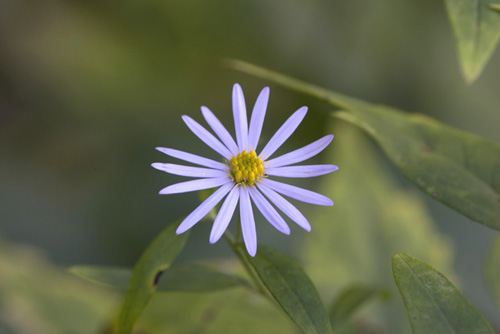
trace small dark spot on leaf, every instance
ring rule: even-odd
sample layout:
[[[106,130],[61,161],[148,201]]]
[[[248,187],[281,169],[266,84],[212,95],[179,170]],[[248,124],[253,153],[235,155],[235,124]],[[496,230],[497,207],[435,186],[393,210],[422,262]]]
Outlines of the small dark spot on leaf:
[[[162,275],[164,271],[165,270],[161,270],[157,272],[154,279],[153,286],[155,288],[156,288]]]
[[[431,196],[434,198],[435,198],[439,195],[438,194],[437,192],[433,192]]]

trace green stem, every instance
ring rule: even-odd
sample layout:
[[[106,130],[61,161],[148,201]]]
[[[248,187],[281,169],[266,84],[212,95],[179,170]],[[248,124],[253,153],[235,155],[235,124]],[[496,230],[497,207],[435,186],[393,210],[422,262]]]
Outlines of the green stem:
[[[236,233],[235,244],[241,243],[240,242],[242,236],[242,233],[241,224],[238,224],[237,232]]]
[[[241,225],[238,224],[238,228],[237,233],[235,238],[227,229],[224,233],[224,236],[230,245],[240,261],[248,275],[254,284],[254,289],[263,296],[267,298],[273,303],[277,303],[274,298],[258,276],[246,256],[246,251],[241,245],[240,240],[242,236]],[[207,216],[208,219],[214,221],[216,217],[216,213],[213,209]]]
[[[251,279],[254,283],[256,290],[262,295],[269,299],[274,303],[276,302],[254,270],[246,257],[245,251],[238,242],[229,231],[226,230],[224,234],[225,238],[231,246],[233,250],[242,264],[245,270]]]

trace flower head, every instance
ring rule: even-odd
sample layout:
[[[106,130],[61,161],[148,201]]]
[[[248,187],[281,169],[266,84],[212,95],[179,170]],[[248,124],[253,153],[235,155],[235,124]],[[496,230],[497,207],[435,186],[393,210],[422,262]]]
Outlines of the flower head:
[[[333,135],[327,135],[310,144],[286,154],[269,159],[292,134],[306,115],[307,108],[303,107],[294,112],[272,137],[262,150],[257,150],[269,98],[269,87],[264,88],[259,95],[254,106],[249,127],[247,121],[247,115],[244,97],[241,87],[235,83],[232,98],[236,138],[236,142],[223,125],[207,107],[201,107],[202,115],[217,137],[212,134],[189,116],[182,116],[183,120],[192,132],[207,145],[222,156],[222,162],[217,161],[169,148],[157,147],[158,150],[172,157],[204,167],[196,167],[165,163],[155,163],[151,166],[167,173],[196,178],[192,180],[171,185],[161,190],[160,194],[182,193],[219,187],[216,191],[212,194],[184,219],[177,229],[177,235],[185,232],[198,222],[226,197],[216,217],[211,231],[210,242],[215,244],[225,232],[239,202],[242,233],[248,253],[253,257],[257,250],[257,238],[251,201],[262,214],[276,229],[285,234],[289,234],[290,230],[286,222],[270,202],[293,221],[306,230],[310,232],[310,224],[301,212],[282,195],[307,203],[325,206],[334,205],[329,198],[315,192],[273,180],[269,176],[292,178],[307,178],[327,174],[335,171],[339,168],[334,165],[292,165],[306,160],[320,153],[333,140]]]

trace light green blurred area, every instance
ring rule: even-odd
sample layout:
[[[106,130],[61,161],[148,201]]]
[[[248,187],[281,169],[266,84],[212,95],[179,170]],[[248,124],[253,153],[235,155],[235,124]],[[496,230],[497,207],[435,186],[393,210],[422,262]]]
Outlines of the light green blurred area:
[[[470,88],[463,83],[444,6],[440,1],[400,2],[388,1],[219,1],[69,1],[1,0],[0,5],[0,235],[6,241],[32,245],[44,253],[58,266],[83,263],[131,266],[151,239],[166,225],[188,214],[197,204],[197,195],[158,196],[159,189],[182,179],[151,169],[151,162],[175,162],[153,149],[158,146],[172,147],[217,159],[184,125],[180,115],[187,114],[201,122],[200,105],[209,107],[232,132],[231,87],[236,81],[242,85],[250,110],[260,90],[269,83],[223,68],[221,60],[228,57],[246,60],[368,101],[390,105],[406,110],[422,112],[449,124],[500,142],[498,80],[500,73],[500,58],[497,50],[479,80]],[[488,295],[482,279],[482,261],[495,232],[465,218],[416,191],[382,158],[380,162],[396,190],[410,188],[413,194],[394,200],[395,212],[386,219],[405,231],[395,220],[407,200],[420,208],[413,225],[424,216],[434,234],[439,230],[454,248],[454,254],[434,252],[447,265],[454,259],[454,270],[463,291],[498,329],[498,312]],[[306,205],[297,205],[309,213],[314,234],[315,218],[357,209],[360,215],[386,200],[385,191],[365,193],[366,183],[351,175],[346,186],[342,171],[371,169],[360,154],[364,151],[351,146],[354,167],[336,161],[336,143],[346,139],[337,134],[327,153],[314,160],[339,164],[340,170],[327,178],[336,207],[315,211]],[[297,148],[330,132],[325,116],[330,107],[273,85],[262,138],[265,142],[293,111],[306,104],[310,110],[305,120],[280,152]],[[313,236],[294,227],[290,238],[281,235],[260,218],[257,225],[259,242],[283,248],[302,260],[306,269],[315,263],[304,263],[308,257],[329,266],[326,254],[304,256],[301,241]],[[181,260],[230,256],[224,243],[208,244],[210,225],[203,221],[195,227]],[[390,250],[402,234],[396,228],[392,237],[383,240],[378,251],[353,244],[341,248],[347,259],[364,251],[390,267]],[[363,264],[345,260],[335,262],[375,283],[390,279],[390,272],[381,272],[376,263]],[[333,277],[328,299],[347,284],[346,276]],[[21,257],[10,266],[27,272],[31,264]],[[9,328],[3,305],[0,329]],[[293,183],[313,188],[323,181]],[[368,142],[369,153],[383,156],[375,146]],[[17,257],[16,253],[2,248],[2,257]],[[337,185],[350,191],[336,198]],[[410,239],[419,247],[431,241]],[[7,290],[10,283],[2,276],[0,285]],[[338,121],[337,128],[344,130],[345,124]],[[350,240],[337,235],[332,240]],[[367,206],[357,202],[363,197]]]
[[[384,303],[374,303],[353,318],[354,325],[385,333],[410,333],[405,309],[393,281],[390,259],[398,250],[411,253],[437,268],[453,281],[457,281],[452,266],[454,247],[450,240],[441,234],[435,227],[422,200],[414,189],[406,189],[397,186],[393,177],[385,170],[384,166],[371,150],[366,139],[361,136],[361,131],[347,124],[337,124],[331,128],[339,137],[346,140],[337,142],[332,158],[336,157],[340,166],[350,166],[339,171],[340,178],[330,177],[320,187],[321,192],[336,199],[336,209],[329,214],[325,214],[325,210],[318,210],[311,216],[316,227],[304,241],[302,247],[304,265],[324,299],[327,305],[332,304],[336,297],[347,287],[359,285],[388,289],[392,297]],[[363,192],[351,185],[355,183],[363,184]],[[354,150],[359,154],[352,154]]]

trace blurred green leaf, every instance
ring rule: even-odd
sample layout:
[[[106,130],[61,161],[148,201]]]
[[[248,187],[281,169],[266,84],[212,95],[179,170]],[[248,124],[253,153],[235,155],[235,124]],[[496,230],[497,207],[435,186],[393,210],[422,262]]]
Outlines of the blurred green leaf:
[[[172,292],[155,294],[134,328],[137,333],[156,333],[160,334],[171,333],[235,334],[250,334],[261,333],[284,334],[296,333],[296,327],[281,310],[267,299],[247,289],[237,288],[229,290],[221,290],[210,293],[192,293]]]
[[[494,331],[486,319],[458,289],[442,274],[423,262],[407,254],[397,252],[393,257],[392,261],[394,278],[405,304],[412,329],[414,334],[438,334],[453,333],[457,334],[486,333],[494,334]]]
[[[156,288],[159,279],[164,271],[168,269],[177,256],[183,248],[188,237],[189,231],[180,235],[176,235],[177,224],[172,224],[161,232],[152,242],[141,256],[135,266],[127,289],[125,293],[124,300],[120,312],[117,325],[118,333],[123,334],[130,333],[134,324],[151,298]]]
[[[205,292],[242,286],[248,286],[248,283],[241,278],[218,271],[207,266],[195,263],[188,263],[175,266],[164,272],[157,285],[156,290],[160,292],[163,291]],[[83,265],[70,267],[69,271],[76,275],[85,279],[119,289],[126,289],[130,280],[132,274],[132,270],[128,268],[103,266],[88,266]]]
[[[473,220],[500,231],[500,145],[473,134],[455,129],[421,114],[410,114],[385,106],[374,105],[339,94],[250,64],[238,61],[231,61],[229,67],[275,82],[284,86],[312,96],[349,112],[337,112],[332,114],[362,128],[380,145],[390,159],[400,170],[402,174],[426,193]]]
[[[300,252],[307,271],[324,301],[330,302],[345,289],[354,285],[388,287],[393,295],[398,295],[391,272],[391,257],[397,251],[412,252],[432,264],[446,269],[447,275],[452,276],[452,247],[448,240],[442,236],[434,226],[421,195],[414,191],[402,187],[377,154],[377,149],[373,144],[361,131],[347,123],[339,123],[332,119],[330,123],[336,126],[327,127],[329,133],[336,134],[331,148],[324,154],[324,160],[339,166],[338,174],[324,177],[319,186],[319,191],[333,199],[336,205],[332,208],[316,207],[309,215],[312,229],[309,235],[305,238]],[[375,333],[395,333],[402,334],[410,332],[404,305],[399,298],[392,298],[385,303],[368,303],[351,317],[351,322],[361,333],[371,329]]]
[[[118,294],[70,275],[64,270],[56,266],[47,259],[42,251],[31,246],[10,244],[2,241],[0,245],[0,333],[62,334],[79,334],[102,333],[111,320],[111,314],[120,301]]]
[[[355,285],[347,288],[340,292],[339,296],[337,296],[329,311],[330,320],[334,329],[339,325],[349,320],[350,317],[361,307],[372,299],[378,297],[382,299],[387,299],[390,294],[389,290],[361,285]]]
[[[302,268],[297,262],[286,255],[268,246],[259,245],[259,250],[255,257],[248,256],[249,261],[264,284],[268,289],[282,308],[304,333],[316,333],[321,334],[328,333],[332,333],[332,331],[327,314],[316,290],[314,286]]]
[[[500,16],[491,10],[492,0],[445,0],[448,14],[454,33],[463,74],[467,83],[472,83],[477,79],[491,56],[500,38]]]
[[[498,306],[500,307],[500,237],[497,237],[494,241],[485,263],[485,267],[484,269],[486,281],[491,292]]]
[[[500,4],[490,3],[490,8],[499,12],[500,12]]]
[[[120,295],[112,290],[82,280],[53,265],[43,255],[41,251],[27,246],[16,246],[0,241],[0,333],[65,334],[85,334],[110,333],[111,316],[120,305]],[[169,333],[240,334],[268,333],[283,334],[293,333],[296,327],[280,309],[266,299],[245,288],[237,287],[230,290],[219,290],[211,293],[181,292],[167,292],[154,294],[135,325],[133,333],[163,334]],[[225,266],[236,267],[235,263],[224,263]]]

